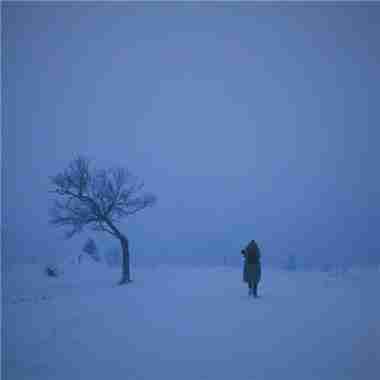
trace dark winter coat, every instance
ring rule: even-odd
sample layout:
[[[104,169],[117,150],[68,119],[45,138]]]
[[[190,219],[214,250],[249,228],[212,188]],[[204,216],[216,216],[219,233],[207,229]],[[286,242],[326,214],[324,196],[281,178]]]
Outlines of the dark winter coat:
[[[261,273],[260,252],[259,248],[255,242],[251,241],[247,247],[242,251],[242,253],[245,259],[244,263],[243,276],[243,282],[250,282],[257,285],[261,279]]]

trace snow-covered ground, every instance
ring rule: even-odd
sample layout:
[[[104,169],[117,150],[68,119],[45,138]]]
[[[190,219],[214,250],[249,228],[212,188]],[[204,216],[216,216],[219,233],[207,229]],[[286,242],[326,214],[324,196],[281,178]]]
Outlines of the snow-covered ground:
[[[380,379],[380,308],[379,304],[380,272],[371,270],[351,272],[339,277],[317,272],[288,272],[264,269],[260,299],[249,298],[245,287],[241,280],[241,270],[234,268],[186,268],[160,267],[156,269],[135,269],[133,284],[121,287],[114,286],[120,274],[99,264],[90,268],[66,271],[66,277],[55,279],[44,276],[42,268],[35,265],[14,268],[3,280],[3,355],[2,360],[4,380],[65,380],[69,379],[184,380],[258,380],[285,379],[298,380]]]

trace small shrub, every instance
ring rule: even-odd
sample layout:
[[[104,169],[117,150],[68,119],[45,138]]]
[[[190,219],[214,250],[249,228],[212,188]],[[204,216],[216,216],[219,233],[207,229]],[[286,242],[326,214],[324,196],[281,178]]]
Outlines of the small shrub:
[[[86,241],[86,242],[83,248],[83,252],[87,253],[95,262],[100,262],[101,260],[100,256],[98,252],[98,249],[94,240],[90,238]]]
[[[55,277],[55,278],[60,276],[61,275],[61,271],[56,267],[50,265],[45,267],[45,274],[49,277]]]
[[[289,271],[295,271],[297,269],[296,258],[294,255],[289,255],[287,264],[286,265],[286,269]]]
[[[326,272],[327,273],[331,271],[332,270],[332,266],[329,264],[324,264],[322,267],[322,272]]]

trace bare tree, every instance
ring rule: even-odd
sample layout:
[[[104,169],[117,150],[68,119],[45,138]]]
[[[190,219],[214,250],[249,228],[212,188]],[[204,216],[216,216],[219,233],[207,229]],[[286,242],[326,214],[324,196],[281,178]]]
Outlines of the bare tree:
[[[128,240],[126,236],[120,229],[119,224],[125,218],[153,205],[156,201],[156,196],[143,192],[144,184],[124,168],[111,168],[107,170],[101,170],[92,168],[88,159],[82,156],[77,156],[64,171],[50,178],[53,188],[52,192],[58,196],[50,211],[50,223],[57,227],[69,227],[65,237],[70,238],[83,230],[86,226],[95,231],[106,232],[119,240],[122,250],[122,276],[119,284],[124,284],[131,281],[130,270],[130,256]]]

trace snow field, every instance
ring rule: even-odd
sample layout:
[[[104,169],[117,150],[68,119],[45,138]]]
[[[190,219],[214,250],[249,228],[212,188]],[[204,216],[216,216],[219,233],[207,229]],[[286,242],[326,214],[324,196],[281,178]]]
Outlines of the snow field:
[[[120,273],[98,265],[90,271],[74,271],[59,280],[41,276],[41,271],[26,268],[22,281],[17,281],[16,272],[10,274],[6,280],[3,314],[3,374],[6,380],[14,380],[113,379],[139,380],[160,379],[270,380],[275,379],[377,379],[380,372],[380,308],[376,300],[380,282],[380,275],[373,271],[337,278],[318,272],[286,272],[264,268],[260,299],[248,298],[247,290],[241,279],[241,270],[236,268],[174,268],[162,266],[156,269],[135,269],[133,284],[121,287],[114,286]]]

